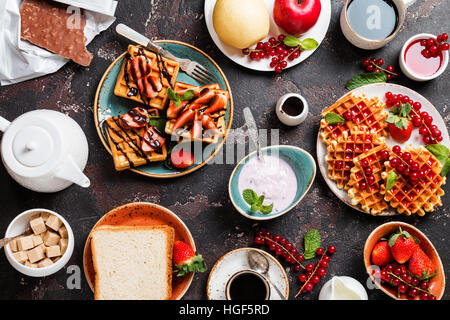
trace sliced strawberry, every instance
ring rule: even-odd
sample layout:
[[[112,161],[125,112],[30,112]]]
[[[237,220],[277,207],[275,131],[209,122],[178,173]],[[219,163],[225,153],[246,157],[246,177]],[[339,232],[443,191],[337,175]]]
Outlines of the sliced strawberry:
[[[165,141],[165,139],[157,128],[153,126],[150,126],[145,133],[144,136],[142,143],[142,150],[145,152],[152,152],[160,148],[164,145]]]
[[[146,126],[148,123],[149,117],[148,113],[146,109],[139,107],[137,107],[130,110],[125,114],[124,114],[121,118],[122,123],[127,127],[138,128]]]
[[[173,248],[173,262],[175,266],[174,273],[179,277],[183,276],[191,272],[202,272],[206,271],[206,265],[201,255],[196,255],[192,248],[187,244],[181,241],[176,241]]]

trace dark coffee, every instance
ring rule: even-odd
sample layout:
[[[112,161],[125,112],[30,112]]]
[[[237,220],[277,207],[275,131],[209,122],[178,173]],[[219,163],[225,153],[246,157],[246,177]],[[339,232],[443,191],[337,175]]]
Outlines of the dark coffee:
[[[281,111],[286,114],[294,117],[300,115],[303,111],[304,107],[303,103],[299,98],[295,97],[289,97],[289,98],[285,100],[281,108]]]
[[[347,20],[352,29],[359,35],[367,39],[374,40],[383,40],[390,36],[396,29],[398,22],[398,14],[396,5],[394,4],[392,0],[352,0],[347,8]]]
[[[267,289],[264,281],[258,276],[252,273],[243,273],[238,275],[234,278],[230,284],[230,296],[231,300],[265,300],[267,293]]]

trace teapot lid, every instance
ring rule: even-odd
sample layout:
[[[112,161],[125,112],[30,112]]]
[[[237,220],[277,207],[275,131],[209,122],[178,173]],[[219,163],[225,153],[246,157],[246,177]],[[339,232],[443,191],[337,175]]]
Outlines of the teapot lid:
[[[11,123],[3,136],[1,148],[3,161],[8,168],[13,172],[24,177],[35,177],[43,175],[51,171],[61,158],[62,144],[61,136],[56,127],[44,118],[35,116],[31,112],[21,116]]]

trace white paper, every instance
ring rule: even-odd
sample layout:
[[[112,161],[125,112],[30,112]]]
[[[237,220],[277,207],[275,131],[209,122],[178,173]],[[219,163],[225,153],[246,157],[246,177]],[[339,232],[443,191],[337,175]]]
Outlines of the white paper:
[[[29,43],[20,39],[20,5],[23,0],[0,0],[0,85],[6,85],[20,82],[55,72],[70,60]],[[87,44],[91,42],[93,38],[101,32],[107,29],[115,20],[114,16],[100,13],[88,10],[84,10],[86,21],[84,32],[87,39]]]

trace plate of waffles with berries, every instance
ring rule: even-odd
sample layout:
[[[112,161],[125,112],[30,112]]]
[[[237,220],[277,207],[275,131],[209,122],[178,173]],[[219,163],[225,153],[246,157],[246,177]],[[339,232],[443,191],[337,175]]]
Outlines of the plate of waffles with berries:
[[[170,40],[155,40],[159,45],[177,57],[196,61],[208,70],[214,77],[214,82],[206,84],[199,82],[184,72],[177,61],[163,57],[159,54],[141,46],[130,45],[106,70],[98,86],[94,103],[94,119],[98,135],[105,148],[112,157],[111,165],[119,172],[127,170],[149,177],[158,178],[173,178],[188,174],[199,169],[212,159],[223,145],[231,127],[233,112],[233,99],[227,78],[215,61],[202,51],[191,45],[182,42]]]
[[[411,215],[423,216],[434,211],[442,205],[443,188],[446,182],[446,175],[450,167],[449,153],[450,141],[446,124],[439,112],[425,97],[410,89],[396,84],[377,83],[363,86],[353,90],[322,111],[317,141],[317,159],[322,176],[333,193],[346,204],[361,212],[376,216]]]

